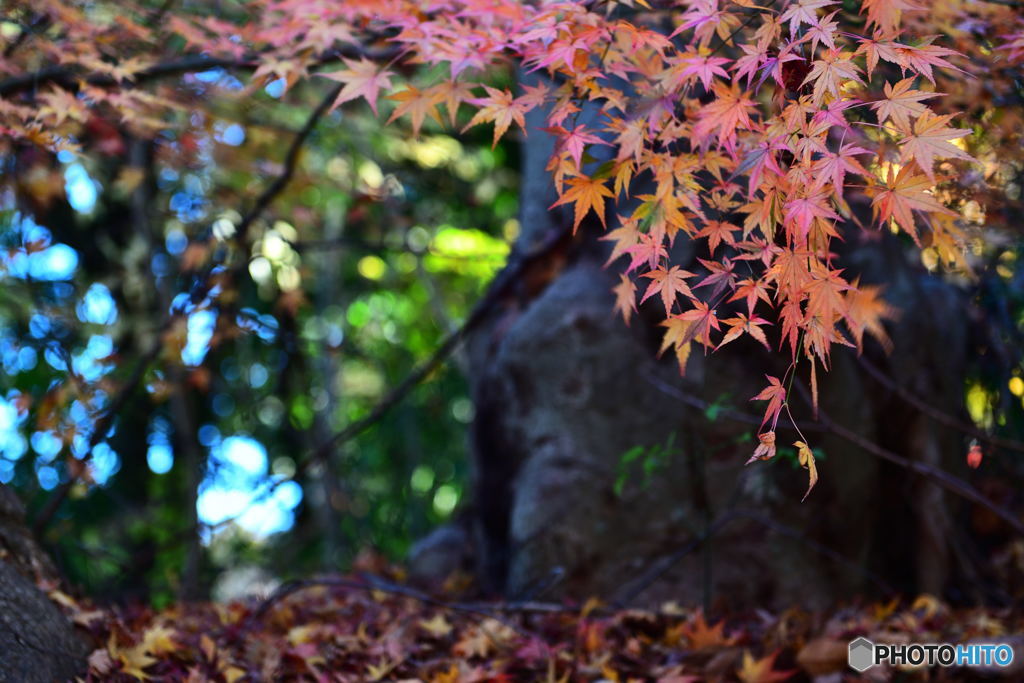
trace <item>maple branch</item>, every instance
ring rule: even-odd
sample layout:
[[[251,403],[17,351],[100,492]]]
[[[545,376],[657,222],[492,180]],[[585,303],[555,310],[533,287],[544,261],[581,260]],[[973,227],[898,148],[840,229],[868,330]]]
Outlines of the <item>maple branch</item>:
[[[1019,534],[1024,536],[1024,525],[1015,514],[986,497],[968,482],[940,468],[921,461],[911,460],[879,446],[870,440],[834,421],[819,407],[818,420],[826,430],[839,437],[882,459],[893,463],[930,479],[947,490],[968,500],[984,507],[1011,526]],[[798,385],[801,396],[810,403],[803,385]]]
[[[0,97],[5,97],[53,83],[73,92],[77,91],[81,83],[96,86],[121,86],[128,87],[161,78],[218,69],[253,71],[260,66],[261,55],[238,58],[195,55],[149,66],[131,75],[131,80],[122,82],[107,74],[102,73],[80,74],[75,68],[60,66],[49,67],[0,81]],[[364,49],[352,45],[324,54],[309,66],[316,67],[338,62],[343,57],[366,57],[372,59],[386,59],[398,53],[398,49],[390,48],[384,50]]]
[[[344,84],[340,84],[331,89],[308,118],[304,126],[296,135],[287,153],[282,170],[258,197],[254,205],[245,215],[236,230],[239,239],[243,241],[251,224],[261,216],[271,203],[285,188],[293,176],[302,147],[322,117],[336,98]],[[84,455],[80,461],[83,466],[91,456],[94,449],[105,437],[118,413],[123,409],[141,382],[149,365],[156,359],[163,347],[162,334],[158,334],[153,346],[138,362],[132,375],[95,426]],[[70,475],[52,495],[33,523],[33,531],[38,537],[50,522],[80,476],[76,473]],[[162,324],[161,331],[168,329],[175,319],[182,315],[182,311],[176,311]],[[201,289],[207,289],[213,272],[212,267],[203,275]]]
[[[250,227],[266,210],[273,201],[287,186],[294,174],[302,148],[322,117],[328,112],[343,88],[345,84],[338,84],[328,92],[307,119],[303,127],[295,136],[286,154],[281,173],[269,184],[257,198],[253,206],[243,217],[236,227],[236,239],[244,242]]]
[[[834,421],[819,407],[817,423],[799,423],[800,430],[830,433],[881,459],[888,461],[930,479],[952,493],[984,507],[1008,524],[1017,533],[1024,537],[1024,524],[1011,512],[986,497],[968,482],[942,469],[926,463],[908,459],[882,447]],[[696,397],[691,396],[648,374],[646,379],[661,392],[697,409],[706,410],[711,404]],[[753,424],[760,424],[760,420],[755,416],[732,410],[722,410],[719,414],[733,420]],[[802,384],[797,386],[809,406],[811,402]]]
[[[858,358],[860,364],[870,376],[911,405],[938,422],[995,446],[1024,453],[1024,444],[1018,441],[989,434],[973,425],[966,423],[927,403],[888,377],[875,365],[862,356]]]
[[[375,424],[407,396],[409,392],[446,361],[449,356],[478,325],[485,320],[494,304],[505,295],[515,283],[519,275],[527,266],[544,257],[572,234],[567,224],[563,229],[554,232],[538,246],[518,257],[514,256],[492,283],[486,294],[478,301],[463,324],[447,336],[426,361],[417,367],[383,397],[368,414],[330,437],[312,452],[311,456],[297,466],[293,479],[314,464],[328,457],[332,450],[362,433]]]
[[[383,418],[417,386],[444,363],[466,337],[484,321],[493,307],[516,283],[519,276],[528,266],[541,259],[572,237],[571,224],[567,223],[564,227],[551,233],[549,237],[530,250],[513,256],[503,270],[496,276],[487,292],[476,304],[470,314],[460,327],[449,334],[426,361],[412,370],[403,380],[396,385],[363,417],[328,438],[297,464],[294,472],[289,476],[273,480],[263,491],[254,496],[237,514],[210,525],[201,524],[185,529],[168,543],[168,547],[183,541],[203,527],[213,531],[221,529],[237,520],[254,505],[271,495],[283,484],[296,480],[313,466],[323,461],[336,449],[364,432]]]
[[[78,461],[83,471],[94,450],[103,440],[109,432],[115,418],[125,407],[140,385],[150,364],[158,357],[163,348],[162,334],[158,334],[153,346],[138,360],[130,377],[115,396],[107,409],[96,422],[82,458]],[[80,473],[69,474],[68,479],[57,488],[40,511],[33,522],[32,529],[35,536],[39,537],[79,479]]]

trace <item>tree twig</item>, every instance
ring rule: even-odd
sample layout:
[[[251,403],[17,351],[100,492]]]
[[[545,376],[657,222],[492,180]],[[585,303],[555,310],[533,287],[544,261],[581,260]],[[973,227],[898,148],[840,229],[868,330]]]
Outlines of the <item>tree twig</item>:
[[[933,481],[952,493],[984,507],[1011,526],[1017,534],[1024,536],[1024,525],[1016,515],[986,497],[965,480],[941,469],[923,462],[910,460],[888,450],[835,422],[819,407],[817,423],[800,423],[799,428],[804,431],[828,432],[881,459],[891,462]],[[691,397],[668,384],[648,377],[648,381],[662,392],[698,409],[705,410],[710,404],[695,397]],[[719,413],[725,417],[750,424],[759,424],[760,420],[756,416],[743,414],[738,411],[727,410]],[[807,403],[811,404],[810,397],[804,396]],[[798,385],[802,392],[806,392],[802,385]]]
[[[244,216],[236,227],[236,240],[244,241],[252,224],[263,214],[273,201],[285,188],[293,177],[301,151],[305,143],[321,119],[331,107],[343,88],[345,84],[338,84],[330,90],[310,115],[303,126],[295,136],[286,154],[281,172],[263,191],[257,198],[254,204]]]
[[[121,387],[102,416],[96,421],[84,454],[79,462],[83,465],[90,459],[94,450],[109,432],[115,418],[127,404],[141,384],[149,365],[158,357],[163,348],[162,335],[158,335],[157,339],[144,356],[138,360],[129,378]],[[50,522],[78,479],[78,474],[69,473],[68,479],[57,488],[37,515],[32,524],[33,533],[38,537]]]
[[[260,194],[252,208],[248,211],[238,229],[238,238],[244,238],[251,224],[261,216],[277,196],[284,190],[294,174],[301,149],[314,128],[336,98],[342,84],[331,89],[308,118],[304,126],[296,135],[287,153],[281,173]],[[158,334],[153,346],[137,364],[131,376],[111,403],[109,407],[96,424],[81,462],[85,463],[91,456],[94,449],[105,437],[116,417],[134,394],[142,380],[148,367],[159,355],[163,348],[162,334]],[[69,474],[68,480],[60,485],[34,520],[33,530],[37,537],[48,525],[78,479],[77,475]],[[170,315],[161,327],[161,331],[166,330],[182,312],[176,311]],[[202,288],[206,289],[213,272],[211,268],[204,275]]]
[[[53,84],[74,92],[78,90],[80,83],[101,87],[120,86],[129,87],[162,78],[219,69],[228,69],[253,72],[261,64],[261,55],[253,55],[241,58],[192,55],[152,65],[133,74],[131,80],[123,83],[108,74],[100,73],[81,74],[79,70],[66,66],[53,66],[9,78],[0,82],[0,96],[5,97],[32,90],[44,85]],[[385,50],[359,49],[348,47],[326,53],[314,61],[312,66],[322,66],[339,61],[343,57],[365,56],[372,59],[386,59],[398,53],[393,47]]]
[[[957,418],[929,404],[895,382],[887,376],[876,366],[861,355],[858,359],[860,364],[869,375],[874,379],[908,403],[938,422],[997,447],[1024,453],[1024,443],[1010,439],[988,434],[984,431]]]

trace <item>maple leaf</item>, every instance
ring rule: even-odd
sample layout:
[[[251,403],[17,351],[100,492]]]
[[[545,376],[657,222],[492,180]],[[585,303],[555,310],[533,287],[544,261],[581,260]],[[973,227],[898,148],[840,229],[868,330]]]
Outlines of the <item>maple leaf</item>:
[[[435,638],[443,638],[450,634],[453,629],[453,625],[445,619],[444,615],[440,613],[436,613],[430,620],[420,620],[419,625],[421,628]]]
[[[447,81],[435,85],[431,89],[435,92],[447,109],[450,124],[454,127],[456,123],[457,115],[460,104],[471,99],[473,85],[468,83],[457,81]]]
[[[748,465],[758,460],[769,460],[776,456],[776,433],[772,430],[758,435],[759,443],[752,455],[744,465]]]
[[[550,208],[570,203],[574,203],[574,219],[573,232],[577,230],[584,216],[592,210],[597,214],[603,225],[605,225],[605,198],[614,198],[613,192],[606,185],[604,179],[582,176],[577,176],[566,181],[570,186]]]
[[[741,91],[737,84],[729,85],[716,81],[711,87],[717,98],[699,111],[697,123],[694,128],[694,134],[698,139],[707,138],[717,131],[718,143],[728,148],[734,145],[738,128],[750,129],[753,125],[749,112],[756,107],[756,102],[750,98],[749,93]]]
[[[762,391],[750,400],[769,401],[764,417],[760,426],[762,427],[771,419],[771,431],[774,432],[780,414],[786,399],[786,389],[782,386],[781,381],[777,378],[772,376],[766,375],[769,383]]]
[[[954,129],[945,125],[955,114],[937,115],[927,109],[915,121],[912,133],[899,143],[902,147],[901,158],[904,162],[914,159],[932,182],[935,182],[933,167],[935,158],[952,157],[977,162],[974,158],[949,141],[970,135],[971,131],[966,129]]]
[[[729,75],[722,66],[731,61],[730,59],[695,53],[687,53],[680,58],[680,63],[683,67],[677,76],[684,81],[687,76],[695,76],[700,80],[705,90],[710,90],[715,74],[727,79]]]
[[[842,146],[839,151],[835,153],[827,152],[819,159],[814,162],[813,167],[814,171],[819,174],[819,179],[828,179],[832,184],[834,190],[841,201],[844,186],[845,176],[847,172],[857,173],[863,176],[871,175],[856,159],[855,155],[872,153],[870,151],[852,143],[847,143]]]
[[[644,274],[641,276],[653,279],[641,299],[641,304],[653,295],[659,293],[664,304],[666,316],[670,313],[676,299],[677,294],[682,294],[689,298],[693,298],[693,293],[685,281],[686,278],[695,277],[695,274],[682,269],[678,266],[673,266],[667,270],[659,268]]]
[[[516,99],[508,89],[500,90],[487,86],[483,86],[488,94],[487,98],[477,98],[471,101],[480,108],[464,128],[463,132],[476,125],[486,122],[494,122],[494,135],[492,144],[493,148],[514,121],[525,131],[525,114],[536,105],[530,100],[523,102],[522,98]]]
[[[164,625],[155,625],[144,632],[141,646],[144,652],[157,656],[173,652],[180,647],[174,639],[176,632],[174,629]]]
[[[110,654],[112,659],[121,663],[121,672],[135,677],[141,680],[146,680],[151,677],[144,670],[157,663],[157,659],[148,654],[143,644],[125,648],[119,647],[114,633],[112,630],[107,646],[107,650]]]
[[[631,278],[624,274],[620,274],[620,283],[613,288],[616,296],[615,306],[615,310],[621,313],[624,321],[628,326],[632,315],[636,310],[636,288],[635,284]]]
[[[831,320],[837,316],[846,314],[846,300],[842,293],[851,288],[849,283],[840,276],[841,270],[830,269],[815,259],[812,260],[811,277],[804,290],[808,298],[806,313],[809,317],[819,316],[824,319]]]
[[[720,243],[724,241],[726,244],[734,246],[736,243],[733,233],[741,230],[740,227],[728,222],[711,220],[706,222],[705,227],[697,233],[696,237],[708,237],[709,252],[713,255]]]
[[[777,136],[759,144],[758,147],[748,153],[743,160],[736,168],[731,177],[734,178],[744,173],[749,173],[748,190],[748,196],[752,196],[756,188],[760,185],[761,177],[765,169],[772,171],[776,176],[781,177],[785,174],[775,157],[775,151],[793,151],[783,136]]]
[[[829,196],[827,192],[820,191],[811,195],[793,198],[785,204],[785,220],[796,225],[802,241],[805,242],[811,228],[812,223],[817,219],[830,218],[834,220],[841,220],[840,216],[834,211],[829,203]]]
[[[621,256],[629,254],[628,249],[636,245],[643,234],[639,232],[638,226],[639,221],[631,219],[624,219],[619,217],[620,224],[618,228],[612,229],[598,239],[600,240],[613,242],[612,251],[604,265],[609,265]],[[642,261],[629,267],[627,272],[632,272]],[[650,267],[652,268],[656,266],[657,261]]]
[[[867,27],[876,26],[886,33],[892,33],[897,29],[902,11],[920,10],[925,8],[920,5],[915,4],[909,0],[862,0],[862,10],[867,12]]]
[[[915,79],[907,78],[893,84],[886,82],[884,86],[885,99],[879,100],[870,104],[871,108],[877,111],[879,124],[891,118],[900,128],[910,129],[909,117],[921,115],[928,108],[921,102],[945,94],[934,92],[925,92],[913,89],[912,86]]]
[[[670,346],[674,348],[681,376],[685,376],[686,365],[691,351],[693,335],[691,331],[694,326],[693,322],[671,314],[666,320],[662,321],[661,326],[667,327],[658,355],[661,356]]]
[[[933,71],[933,67],[947,68],[959,71],[954,65],[943,57],[950,56],[963,56],[957,52],[948,48],[929,44],[933,37],[918,45],[910,45],[894,44],[894,59],[901,67],[915,71],[925,77],[934,85],[935,81]]]
[[[736,638],[732,638],[724,636],[724,621],[720,621],[709,627],[702,610],[698,609],[694,615],[681,631],[681,635],[686,637],[689,647],[695,650],[700,650],[730,646],[736,642]]]
[[[817,105],[822,103],[826,94],[830,94],[838,99],[840,89],[845,82],[863,83],[858,74],[859,69],[850,58],[845,57],[837,50],[828,50],[820,59],[813,62],[811,69],[800,86],[813,82],[813,90],[812,101]]]
[[[317,75],[345,84],[331,106],[332,111],[340,105],[362,96],[370,106],[372,111],[377,115],[377,101],[380,90],[392,88],[390,79],[393,73],[382,69],[374,62],[364,57],[357,61],[343,58],[343,62],[348,68],[334,72],[318,73]]]
[[[694,325],[688,333],[695,340],[708,348],[715,346],[710,339],[711,329],[718,330],[720,328],[715,309],[710,309],[707,303],[697,300],[692,300],[694,308],[687,310],[679,316],[682,320],[692,321]]]
[[[884,189],[875,188],[871,190],[875,195],[872,200],[873,209],[883,222],[892,219],[918,243],[918,236],[912,212],[914,210],[952,215],[957,215],[944,206],[928,193],[933,183],[926,177],[918,173],[916,164],[909,164],[899,170],[899,174],[893,175],[893,167],[889,168]]]
[[[875,286],[861,286],[855,279],[851,287],[845,293],[845,304],[847,311],[847,324],[859,349],[862,349],[864,332],[871,334],[882,346],[888,353],[892,348],[892,342],[885,330],[882,320],[896,318],[896,311],[880,297],[881,287]]]
[[[543,128],[543,131],[554,134],[558,137],[558,143],[559,149],[566,151],[574,161],[575,169],[578,173],[580,168],[581,160],[586,144],[596,144],[605,145],[609,144],[597,136],[587,132],[586,126],[579,125],[571,130],[558,126]]]
[[[639,162],[647,139],[647,128],[646,121],[641,118],[636,118],[626,121],[614,117],[609,124],[608,131],[618,133],[615,141],[618,147],[617,160],[622,161],[631,157],[634,161]]]
[[[779,653],[777,652],[756,661],[749,651],[745,649],[741,667],[737,672],[737,677],[744,683],[775,683],[786,680],[795,674],[797,670],[785,671],[774,671],[774,663]]]
[[[790,4],[786,11],[780,16],[780,21],[789,23],[791,36],[795,36],[801,25],[805,23],[813,26],[818,23],[817,9],[834,4],[839,0],[798,0],[797,2]]]
[[[838,27],[838,22],[833,21],[834,17],[838,14],[838,10],[825,17],[818,19],[811,23],[806,35],[811,38],[811,53],[816,52],[819,43],[826,45],[829,49],[836,49],[835,37]]]
[[[770,324],[768,321],[756,316],[748,316],[740,312],[736,317],[721,320],[724,324],[728,325],[730,329],[726,332],[722,340],[716,348],[716,350],[733,341],[743,334],[748,334],[762,344],[766,349],[770,349],[769,345],[764,333],[759,326]]]
[[[735,265],[730,259],[724,259],[722,263],[707,260],[699,258],[697,260],[711,272],[696,287],[712,286],[711,294],[711,298],[715,298],[720,293],[727,288],[733,288],[736,279],[736,275],[734,271]]]
[[[748,314],[752,316],[754,307],[759,299],[771,305],[771,300],[768,294],[767,289],[761,281],[750,278],[746,278],[737,284],[737,288],[734,294],[728,301],[733,301],[741,299],[746,299]]]
[[[805,501],[818,480],[818,474],[816,468],[815,457],[809,446],[804,441],[797,441],[793,444],[798,450],[798,464],[809,471],[809,483],[808,488],[801,501]]]
[[[389,123],[406,114],[410,115],[414,137],[418,137],[425,116],[429,116],[439,124],[441,124],[441,119],[436,107],[443,99],[445,95],[442,91],[434,88],[429,88],[425,91],[420,90],[411,84],[408,84],[405,90],[389,95],[388,99],[400,102],[386,122]]]
[[[70,92],[61,88],[55,88],[47,92],[41,94],[37,97],[41,103],[38,112],[39,118],[53,117],[55,125],[60,126],[65,120],[69,119],[84,123],[89,119],[89,111],[84,101]]]
[[[660,260],[667,257],[667,251],[663,241],[648,233],[640,233],[637,238],[637,243],[627,247],[623,250],[631,256],[631,262],[627,269],[629,273],[641,264],[646,263],[650,269],[656,268]]]

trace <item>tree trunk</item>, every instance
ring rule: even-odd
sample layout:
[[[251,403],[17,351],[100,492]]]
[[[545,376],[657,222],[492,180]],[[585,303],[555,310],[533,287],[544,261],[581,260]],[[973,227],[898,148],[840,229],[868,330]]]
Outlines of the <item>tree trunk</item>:
[[[57,584],[57,575],[53,564],[32,538],[24,522],[24,511],[16,495],[0,484],[0,681],[16,683],[50,682],[69,679],[84,671],[87,647],[70,622],[38,587],[39,583]]]
[[[525,274],[520,293],[499,305],[469,343],[476,416],[471,439],[474,474],[474,500],[470,523],[479,573],[487,590],[522,599],[593,596],[626,602],[672,599],[688,602],[821,606],[857,593],[942,591],[950,576],[948,496],[935,485],[870,455],[835,434],[817,431],[807,437],[827,457],[819,462],[820,482],[805,503],[806,473],[780,459],[744,467],[758,426],[693,408],[693,403],[721,401],[734,411],[754,415],[759,410],[747,400],[762,388],[765,373],[782,377],[787,360],[743,339],[710,356],[694,350],[685,379],[680,377],[673,359],[656,359],[661,330],[644,312],[628,328],[613,312],[611,288],[617,280],[616,270],[602,267],[608,254],[594,226],[567,251],[553,254],[543,275]],[[967,340],[963,317],[967,302],[964,294],[928,274],[892,235],[872,235],[848,245],[842,264],[868,284],[885,284],[885,298],[902,312],[890,329],[897,346],[890,356],[870,341],[864,354],[898,384],[952,415],[961,416]],[[964,437],[941,427],[865,374],[853,349],[836,348],[829,373],[818,368],[822,411],[839,425],[899,455],[963,473]],[[529,120],[530,134],[523,147],[520,250],[528,250],[570,217],[547,211],[554,199],[545,165],[552,141]],[[796,419],[811,422],[812,408],[794,400]],[[780,447],[800,438],[779,422]],[[622,457],[637,446],[644,451],[631,466]],[[797,382],[807,385],[807,362],[803,362]]]

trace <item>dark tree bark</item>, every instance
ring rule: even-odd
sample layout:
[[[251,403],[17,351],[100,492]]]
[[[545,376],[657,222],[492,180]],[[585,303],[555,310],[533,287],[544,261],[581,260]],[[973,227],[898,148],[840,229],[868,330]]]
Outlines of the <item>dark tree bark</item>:
[[[469,342],[476,414],[471,437],[474,497],[469,523],[478,570],[486,589],[512,598],[597,597],[622,601],[675,599],[690,602],[821,606],[857,593],[944,591],[953,575],[973,574],[963,557],[951,557],[948,540],[959,536],[951,517],[958,504],[933,483],[874,457],[834,434],[818,431],[807,438],[828,457],[819,463],[821,482],[803,505],[807,474],[778,461],[744,467],[757,426],[720,417],[713,421],[679,396],[710,403],[724,397],[734,409],[753,415],[759,411],[747,400],[762,388],[766,372],[782,377],[787,361],[744,340],[708,357],[695,348],[686,378],[680,378],[673,359],[656,359],[661,330],[643,314],[629,328],[613,314],[611,289],[617,272],[603,267],[608,251],[596,240],[601,226],[584,224],[581,237],[523,278],[520,291],[500,304]],[[840,263],[867,284],[885,284],[886,298],[902,315],[889,329],[897,345],[890,356],[870,341],[864,354],[898,384],[951,415],[963,416],[962,396],[967,354],[966,295],[926,272],[895,237],[880,234],[850,239]],[[964,436],[939,425],[865,374],[853,349],[836,348],[830,373],[820,372],[822,411],[838,424],[896,454],[963,474]],[[554,199],[545,165],[552,142],[529,120],[530,134],[523,147],[520,250],[528,251],[572,217],[547,211]],[[651,476],[633,472],[618,495],[614,488],[627,450],[669,444]],[[780,423],[780,446],[800,438]],[[809,403],[797,411],[798,419],[812,421]],[[437,536],[451,545],[451,530]],[[807,383],[805,362],[797,382]]]
[[[70,679],[84,670],[88,648],[70,622],[36,585],[41,581],[57,584],[57,575],[53,564],[32,538],[24,522],[24,511],[15,494],[0,484],[0,681],[16,683],[45,683]]]

